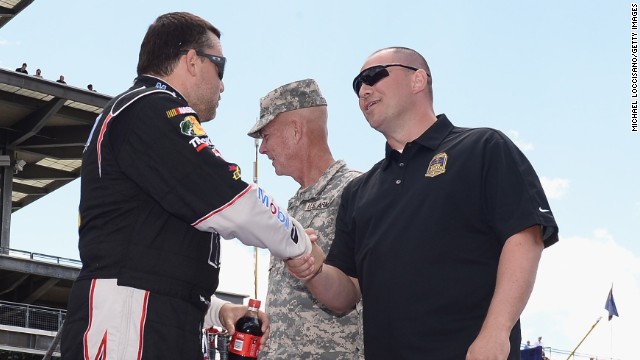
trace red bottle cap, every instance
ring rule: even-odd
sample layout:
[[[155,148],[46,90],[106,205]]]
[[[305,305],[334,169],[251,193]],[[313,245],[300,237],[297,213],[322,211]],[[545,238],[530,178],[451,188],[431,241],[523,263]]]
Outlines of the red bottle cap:
[[[259,309],[262,301],[254,299],[250,299],[248,305],[250,308],[254,308]]]

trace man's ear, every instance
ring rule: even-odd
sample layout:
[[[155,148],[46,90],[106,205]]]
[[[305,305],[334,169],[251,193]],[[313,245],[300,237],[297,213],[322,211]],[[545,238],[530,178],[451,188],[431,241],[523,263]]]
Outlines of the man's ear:
[[[424,90],[429,87],[428,86],[428,82],[429,78],[425,70],[424,69],[420,69],[416,71],[415,72],[413,76],[412,87],[412,88],[416,93]]]
[[[293,137],[294,143],[299,143],[302,138],[304,129],[303,128],[302,123],[300,119],[296,117],[292,119],[290,124]]]
[[[190,49],[184,57],[179,61],[184,61],[186,65],[188,71],[190,75],[195,76],[196,74],[196,63],[199,59],[198,55],[194,49]],[[180,65],[179,63],[178,66]]]

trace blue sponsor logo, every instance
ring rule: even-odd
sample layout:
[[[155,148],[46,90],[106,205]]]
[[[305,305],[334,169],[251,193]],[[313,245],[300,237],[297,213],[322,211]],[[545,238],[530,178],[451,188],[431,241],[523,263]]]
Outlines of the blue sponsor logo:
[[[283,211],[279,206],[274,203],[272,199],[266,194],[262,188],[258,187],[257,195],[259,200],[278,220],[278,221],[284,225],[285,229],[290,230],[290,235],[292,240],[297,244],[298,242],[298,236],[296,227],[292,225],[291,220],[287,213]]]

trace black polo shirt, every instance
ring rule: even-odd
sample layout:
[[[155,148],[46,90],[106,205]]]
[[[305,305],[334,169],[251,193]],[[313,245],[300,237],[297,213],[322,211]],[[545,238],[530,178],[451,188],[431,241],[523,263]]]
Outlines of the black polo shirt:
[[[511,236],[535,224],[542,225],[546,247],[558,241],[558,229],[538,177],[523,153],[501,131],[485,128],[471,129],[454,127],[445,115],[439,115],[437,121],[416,140],[407,144],[401,154],[387,146],[386,157],[365,174],[352,182],[345,188],[337,219],[335,239],[327,258],[327,263],[358,279],[363,294],[365,350],[366,359],[464,359],[467,350],[479,332],[495,289],[498,261],[504,243]],[[512,356],[519,356],[520,328],[518,322],[511,333]]]

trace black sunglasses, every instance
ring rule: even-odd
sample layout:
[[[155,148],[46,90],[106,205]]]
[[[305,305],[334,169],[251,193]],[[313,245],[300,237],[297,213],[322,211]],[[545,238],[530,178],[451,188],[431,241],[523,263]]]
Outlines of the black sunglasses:
[[[222,56],[219,56],[206,53],[200,49],[196,49],[196,54],[199,56],[204,57],[211,61],[214,65],[215,64],[218,70],[218,76],[221,81],[223,78],[225,65],[226,63],[226,58]],[[183,50],[179,52],[181,53],[179,54],[187,54],[189,50]]]
[[[390,75],[386,67],[395,67],[393,66],[401,67],[415,71],[420,70],[414,67],[401,64],[388,64],[386,65],[376,65],[368,68],[364,70],[354,78],[352,86],[357,96],[359,93],[360,89],[363,84],[370,86],[372,86],[377,83],[381,80]]]

